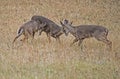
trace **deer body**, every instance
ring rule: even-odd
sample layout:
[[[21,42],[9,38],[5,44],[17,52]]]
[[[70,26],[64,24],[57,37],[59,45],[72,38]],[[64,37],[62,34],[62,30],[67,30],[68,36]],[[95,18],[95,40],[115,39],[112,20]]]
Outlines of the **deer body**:
[[[60,43],[60,36],[64,33],[62,31],[62,27],[61,27],[52,21],[45,17],[41,16],[34,15],[31,19],[31,20],[35,20],[39,19],[43,24],[45,21],[46,25],[43,29],[43,30],[47,35],[50,43],[51,40],[50,37],[51,36],[57,40],[59,40]],[[42,30],[40,33],[41,35]]]
[[[47,24],[40,24],[40,21],[29,21],[27,22],[20,27],[17,33],[18,34],[13,41],[13,44],[15,42],[17,38],[21,36],[22,34],[26,37],[22,40],[28,39],[28,38],[30,35],[33,39],[34,37],[35,31],[36,33],[39,29],[40,31],[42,27],[46,25]]]
[[[99,35],[99,34],[103,33],[103,32],[107,34],[108,32],[109,31],[105,28],[101,26],[93,25],[81,25],[79,26],[71,26],[70,28],[68,27],[69,30],[72,35],[79,39],[84,38],[94,37]]]
[[[108,29],[102,26],[94,25],[86,25],[72,26],[72,24],[68,23],[68,20],[64,20],[64,23],[61,22],[61,23],[65,30],[64,32],[68,34],[70,32],[75,38],[72,44],[71,44],[72,46],[75,42],[79,41],[78,44],[80,46],[83,40],[87,38],[93,37],[97,39],[98,41],[102,41],[103,42],[109,46],[110,49],[112,45],[112,42],[107,39],[108,31]]]

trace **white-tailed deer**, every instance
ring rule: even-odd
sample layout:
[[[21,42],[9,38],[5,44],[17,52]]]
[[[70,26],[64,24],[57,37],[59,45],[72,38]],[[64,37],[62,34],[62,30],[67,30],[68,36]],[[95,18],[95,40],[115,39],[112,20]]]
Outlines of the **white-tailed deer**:
[[[61,27],[54,22],[47,18],[43,16],[33,15],[35,16],[32,16],[31,20],[39,20],[43,23],[47,23],[46,24],[45,28],[44,26],[43,29],[39,34],[41,34],[42,31],[44,31],[46,34],[48,38],[49,42],[51,42],[50,36],[51,36],[60,42],[60,36],[63,34],[62,27]]]
[[[23,34],[25,36],[23,40],[23,42],[26,38],[27,40],[29,36],[31,36],[33,40],[35,33],[35,32],[40,31],[41,31],[44,26],[46,26],[46,23],[42,23],[38,20],[34,21],[32,20],[30,21],[29,21],[23,24],[19,29],[17,33],[17,35],[13,41],[13,44],[15,42],[17,38],[21,36]]]
[[[67,21],[69,20],[64,20],[62,23],[60,20],[61,25],[63,26],[65,35],[68,35],[69,31],[75,38],[72,44],[70,45],[72,45],[76,42],[78,42],[78,45],[79,47],[85,38],[93,37],[97,39],[99,41],[101,41],[108,45],[111,50],[112,46],[112,42],[107,39],[108,31],[108,29],[102,26],[96,25],[86,25],[72,26],[72,22]]]

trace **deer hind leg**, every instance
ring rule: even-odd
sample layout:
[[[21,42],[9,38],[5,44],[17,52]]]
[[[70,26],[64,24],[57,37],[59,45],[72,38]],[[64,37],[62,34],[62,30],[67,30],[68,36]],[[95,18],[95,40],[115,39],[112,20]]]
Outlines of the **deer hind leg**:
[[[34,31],[31,35],[32,39],[33,42],[35,34],[35,33]]]
[[[34,31],[28,31],[30,30],[26,31],[26,36],[30,36],[32,39],[33,41],[35,33]]]
[[[31,38],[30,40],[31,44],[35,39],[34,40],[35,32],[30,32],[29,34]]]
[[[24,41],[29,39],[28,38],[29,34],[27,33],[22,34],[24,35],[24,38],[19,41],[21,41],[26,42]]]
[[[106,36],[98,36],[100,37],[95,37],[98,41],[102,41],[103,42],[109,46],[109,49],[112,49],[112,42],[106,38],[108,37]]]
[[[22,35],[20,34],[14,38],[13,43],[15,42],[17,38],[18,38]]]
[[[79,40],[75,38],[71,44],[69,45],[71,46],[76,42]]]
[[[103,40],[103,42],[107,44],[109,47],[109,49],[112,49],[112,42],[106,38],[106,39]]]
[[[25,42],[25,40],[28,40],[28,36],[25,36],[24,38],[19,41]]]

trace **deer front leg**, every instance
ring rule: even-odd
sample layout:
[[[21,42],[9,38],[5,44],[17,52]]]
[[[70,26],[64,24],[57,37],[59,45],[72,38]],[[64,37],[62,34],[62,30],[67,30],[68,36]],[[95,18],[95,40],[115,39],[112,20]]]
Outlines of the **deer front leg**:
[[[83,39],[80,39],[78,43],[78,46],[80,46],[83,41]]]
[[[43,34],[42,33],[41,29],[40,31],[39,29],[39,35]]]
[[[49,44],[51,41],[50,34],[48,33],[46,33],[46,34],[48,38]]]
[[[78,39],[74,39],[72,43],[69,45],[72,46],[76,41],[77,43]]]
[[[60,42],[58,43],[61,44],[60,37],[56,37],[56,41]]]

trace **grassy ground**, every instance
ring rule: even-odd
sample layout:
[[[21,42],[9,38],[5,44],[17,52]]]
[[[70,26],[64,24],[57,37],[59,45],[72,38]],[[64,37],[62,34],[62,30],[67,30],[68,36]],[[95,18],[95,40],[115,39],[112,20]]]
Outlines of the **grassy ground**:
[[[120,1],[118,0],[55,0],[4,0],[0,0],[0,39],[0,79],[119,79],[120,77],[120,35],[119,37],[120,31],[120,26],[119,28],[120,22],[120,9],[119,4],[120,6]],[[106,48],[105,44],[94,39],[95,38],[86,39],[83,43],[83,50],[82,50],[76,45],[69,47],[70,43],[73,41],[74,37],[70,35],[66,38],[63,34],[61,37],[62,44],[58,44],[56,40],[52,38],[52,41],[49,45],[47,37],[43,32],[41,36],[39,36],[36,32],[35,39],[32,43],[30,41],[23,43],[18,39],[13,47],[12,42],[16,34],[17,29],[25,22],[30,20],[30,18],[34,15],[42,15],[52,20],[58,24],[60,24],[59,21],[66,18],[73,22],[74,25],[87,24],[93,24],[102,25],[109,29],[109,34],[108,38],[113,42],[113,47],[112,51],[107,51]]]

